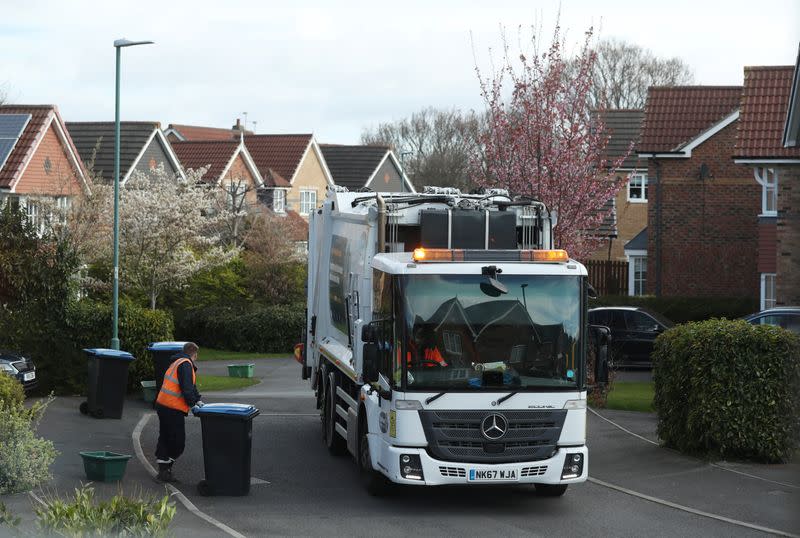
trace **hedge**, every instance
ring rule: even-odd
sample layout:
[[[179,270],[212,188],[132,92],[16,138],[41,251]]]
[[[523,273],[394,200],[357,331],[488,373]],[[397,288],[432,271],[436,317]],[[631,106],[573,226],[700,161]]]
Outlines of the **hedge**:
[[[305,322],[304,304],[296,305],[276,305],[256,308],[244,311],[230,308],[207,308],[189,312],[177,322],[176,332],[178,339],[190,340],[207,347],[230,350],[272,353],[290,353],[294,345],[299,342]]]
[[[684,323],[694,321],[701,321],[714,318],[725,318],[732,319],[739,318],[759,310],[757,298],[743,297],[666,297],[644,296],[602,296],[590,301],[589,308],[604,306],[635,306],[644,307],[661,314],[676,323]]]
[[[172,316],[169,312],[146,309],[129,302],[120,302],[118,332],[119,330],[120,348],[133,354],[136,359],[130,366],[128,378],[128,391],[140,390],[140,381],[154,379],[152,356],[146,350],[149,343],[156,341],[169,341],[173,339],[174,326]],[[74,336],[76,349],[100,347],[109,347],[111,335],[112,305],[87,301],[81,301],[73,304],[68,313],[68,323]],[[81,373],[82,384],[85,385],[86,368],[85,357],[81,352],[79,369]]]
[[[800,337],[778,327],[750,324],[746,322],[715,319],[681,325],[667,331],[657,338],[653,352],[655,393],[654,404],[658,414],[658,436],[669,446],[688,453],[713,457],[750,459],[769,462],[788,461],[800,444]]]

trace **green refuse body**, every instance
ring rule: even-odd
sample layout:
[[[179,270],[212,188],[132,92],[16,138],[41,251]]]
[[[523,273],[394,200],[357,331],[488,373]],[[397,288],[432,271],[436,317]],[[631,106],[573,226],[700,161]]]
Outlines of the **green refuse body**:
[[[141,381],[142,392],[144,401],[147,403],[152,403],[155,401],[157,393],[156,381]]]
[[[126,469],[127,463],[131,456],[105,451],[95,451],[93,452],[79,452],[83,459],[85,472],[88,479],[93,481],[112,482],[121,480],[124,475]]]
[[[229,377],[244,378],[252,378],[254,373],[254,364],[247,364],[243,365],[228,365],[228,373]]]

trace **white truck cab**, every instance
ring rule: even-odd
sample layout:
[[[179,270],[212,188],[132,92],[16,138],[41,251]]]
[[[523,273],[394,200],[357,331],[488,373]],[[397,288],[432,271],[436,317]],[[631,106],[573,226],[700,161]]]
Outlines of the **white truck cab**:
[[[303,377],[310,379],[321,413],[323,437],[331,452],[350,452],[358,462],[370,490],[377,493],[387,482],[417,485],[534,483],[544,495],[562,495],[568,484],[587,480],[586,419],[587,269],[550,245],[553,220],[541,202],[511,198],[502,190],[468,196],[449,189],[407,194],[350,193],[338,189],[329,193],[323,207],[311,217],[309,246],[308,319],[301,356]]]

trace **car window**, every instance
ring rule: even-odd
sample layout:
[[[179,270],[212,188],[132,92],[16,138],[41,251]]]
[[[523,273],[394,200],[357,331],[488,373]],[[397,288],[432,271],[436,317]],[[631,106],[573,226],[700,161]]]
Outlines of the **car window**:
[[[656,324],[655,320],[649,316],[640,312],[634,311],[625,311],[625,319],[629,330],[642,331],[651,331]]]
[[[800,316],[789,314],[771,314],[763,316],[758,320],[759,324],[778,326],[796,333],[796,334],[800,334]]]
[[[626,330],[626,324],[623,312],[618,310],[614,310],[610,311],[610,315],[611,313],[609,327],[616,330]]]
[[[608,320],[609,316],[609,312],[606,310],[598,310],[589,312],[589,320],[590,324],[601,325],[608,326],[609,321]]]

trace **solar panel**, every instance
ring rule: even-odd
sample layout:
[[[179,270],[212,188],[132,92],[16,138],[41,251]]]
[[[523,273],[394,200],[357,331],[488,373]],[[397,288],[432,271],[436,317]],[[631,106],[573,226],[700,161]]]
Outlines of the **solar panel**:
[[[18,140],[31,118],[31,114],[0,114],[0,169],[2,169],[11,153]]]
[[[0,114],[0,139],[12,138],[15,139],[19,138],[31,117],[31,114]]]

